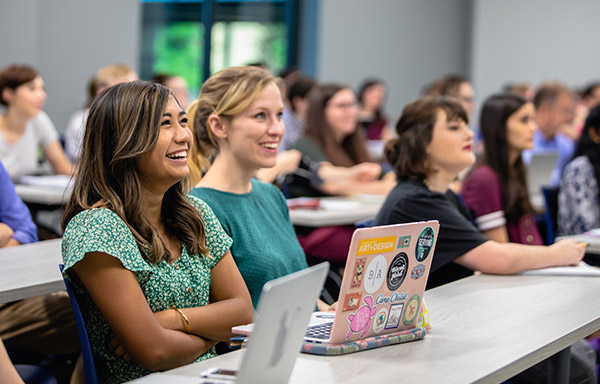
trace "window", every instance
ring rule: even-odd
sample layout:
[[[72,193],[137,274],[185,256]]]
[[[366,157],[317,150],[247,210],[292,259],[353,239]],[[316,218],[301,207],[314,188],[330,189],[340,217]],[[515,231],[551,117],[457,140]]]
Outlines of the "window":
[[[142,0],[142,43],[140,55],[140,73],[142,78],[150,79],[155,72],[182,76],[187,80],[191,93],[196,95],[205,78],[211,74],[228,66],[261,63],[267,66],[275,74],[289,66],[296,65],[296,48],[297,0],[246,1],[216,0],[177,1],[173,0],[156,1]]]

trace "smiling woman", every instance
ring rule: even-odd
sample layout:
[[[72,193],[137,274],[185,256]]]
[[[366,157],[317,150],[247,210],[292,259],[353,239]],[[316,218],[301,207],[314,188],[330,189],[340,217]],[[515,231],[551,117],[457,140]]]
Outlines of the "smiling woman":
[[[213,347],[217,341],[227,341],[231,335],[231,326],[251,323],[253,314],[250,297],[229,250],[231,241],[210,209],[203,201],[185,194],[188,173],[187,157],[193,142],[186,115],[167,88],[154,83],[137,81],[110,87],[97,96],[90,108],[79,166],[72,193],[63,220],[64,233],[62,251],[66,277],[72,282],[87,323],[93,351],[101,382],[113,383],[131,380],[155,370],[164,370],[216,356]]]
[[[198,100],[194,101],[188,109],[195,140],[196,154],[192,156],[190,165],[197,171],[196,186],[190,193],[205,200],[212,208],[227,232],[233,239],[232,254],[249,289],[255,307],[263,286],[268,281],[308,267],[305,255],[297,240],[284,197],[274,185],[263,183],[253,178],[254,173],[261,167],[272,167],[276,164],[277,149],[283,136],[284,128],[281,118],[283,107],[280,82],[267,70],[251,66],[228,68],[214,75],[204,83]],[[200,181],[200,172],[206,172]]]

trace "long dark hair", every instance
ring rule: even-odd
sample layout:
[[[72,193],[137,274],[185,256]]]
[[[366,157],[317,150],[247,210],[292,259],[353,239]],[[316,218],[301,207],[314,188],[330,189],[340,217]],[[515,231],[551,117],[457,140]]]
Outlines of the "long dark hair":
[[[80,212],[98,206],[109,209],[118,215],[126,224],[133,234],[143,257],[151,263],[157,263],[161,260],[170,260],[170,255],[163,241],[154,229],[145,214],[142,197],[143,192],[138,162],[140,156],[151,151],[156,145],[160,129],[160,122],[171,93],[167,87],[154,83],[142,81],[136,81],[116,85],[105,90],[95,98],[91,105],[86,125],[80,161],[76,175],[72,194],[69,200],[61,223],[64,230],[72,218]],[[186,199],[187,183],[184,179],[169,188],[162,201],[161,214],[166,230],[180,240],[186,246],[190,253],[207,255],[204,224],[198,211]]]
[[[502,196],[502,204],[507,222],[514,223],[525,214],[535,212],[529,199],[526,177],[526,168],[520,155],[514,164],[509,164],[509,151],[507,139],[507,122],[510,116],[529,101],[518,95],[505,93],[493,95],[486,100],[482,108],[480,119],[480,129],[482,134],[485,151],[474,169],[482,165],[487,165],[496,173],[499,179]]]
[[[308,105],[306,114],[305,135],[315,141],[321,148],[331,163],[337,166],[344,166],[348,167],[371,160],[366,148],[361,131],[357,129],[351,134],[345,137],[341,143],[336,143],[332,130],[325,117],[325,111],[327,104],[333,97],[337,93],[345,89],[351,89],[348,87],[336,84],[316,85],[310,92],[308,96]]]
[[[600,184],[600,143],[594,142],[590,135],[590,130],[594,129],[596,135],[600,135],[600,104],[591,110],[585,122],[584,127],[575,152],[574,157],[587,156],[594,168],[596,179]]]

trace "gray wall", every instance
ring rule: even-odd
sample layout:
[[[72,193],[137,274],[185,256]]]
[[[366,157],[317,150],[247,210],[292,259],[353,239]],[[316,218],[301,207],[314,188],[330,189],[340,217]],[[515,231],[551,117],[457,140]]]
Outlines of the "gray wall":
[[[497,91],[508,81],[527,81],[536,85],[545,80],[560,80],[574,87],[580,87],[589,81],[600,79],[600,0],[505,0],[501,1],[475,0],[473,13],[474,17],[474,31],[472,43],[472,77],[480,104],[484,98]]]
[[[362,0],[302,0],[301,25],[308,29],[300,32],[300,67],[320,80],[340,82],[356,88],[365,77],[376,76],[388,83],[389,95],[386,110],[391,119],[395,120],[404,104],[418,96],[424,84],[436,77],[451,72],[465,74],[472,78],[479,101],[496,91],[508,80],[525,80],[536,84],[545,79],[560,79],[573,86],[580,86],[590,80],[600,78],[600,24],[596,21],[600,13],[600,1],[594,0]],[[47,82],[48,100],[46,109],[60,131],[64,131],[68,116],[84,104],[87,81],[100,66],[115,62],[123,62],[137,68],[140,35],[140,0],[0,0],[0,68],[12,62],[27,62],[38,68]]]
[[[418,96],[425,84],[434,78],[447,73],[468,74],[470,54],[471,1],[465,0],[370,0],[322,0],[318,28],[320,32],[317,47],[317,76],[320,80],[340,82],[356,88],[364,78],[373,76],[383,79],[388,87],[387,113],[392,121],[396,119],[404,105]]]
[[[69,115],[85,104],[87,82],[99,67],[116,62],[121,62],[136,67],[138,59],[140,13],[138,0],[0,0],[0,68],[15,62],[31,64],[40,71],[45,80],[48,97],[45,109],[60,132],[64,131]]]

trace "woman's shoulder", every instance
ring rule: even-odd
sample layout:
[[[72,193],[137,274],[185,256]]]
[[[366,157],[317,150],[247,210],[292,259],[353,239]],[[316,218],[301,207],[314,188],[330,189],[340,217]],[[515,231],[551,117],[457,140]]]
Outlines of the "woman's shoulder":
[[[578,171],[589,171],[593,173],[593,165],[587,156],[578,156],[571,160],[565,167],[565,175],[569,172]]]
[[[468,173],[465,179],[465,183],[472,182],[489,182],[498,183],[499,178],[497,174],[490,166],[484,164],[476,167]]]

